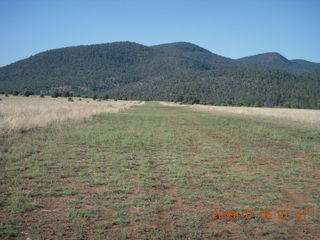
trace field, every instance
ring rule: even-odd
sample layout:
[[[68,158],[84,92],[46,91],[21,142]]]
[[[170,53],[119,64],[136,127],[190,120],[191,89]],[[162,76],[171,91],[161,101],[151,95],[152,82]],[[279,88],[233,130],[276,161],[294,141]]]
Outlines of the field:
[[[169,239],[320,239],[320,131],[235,116],[193,111],[184,107],[162,105],[156,102],[148,102],[117,113],[96,115],[84,121],[65,121],[62,126],[55,125],[24,131],[14,131],[1,137],[0,181],[1,185],[0,238],[5,239]]]
[[[142,104],[140,102],[130,101],[93,101],[92,99],[70,98],[73,100],[69,102],[67,98],[55,98],[47,97],[42,99],[38,96],[30,97],[17,97],[13,96],[7,97],[0,95],[0,130],[2,133],[17,130],[26,130],[34,128],[41,127],[57,123],[61,123],[67,120],[80,120],[87,119],[95,115],[103,113],[113,113],[124,110],[134,105]]]
[[[196,105],[185,105],[169,102],[161,102],[161,104],[169,106],[177,106],[186,107],[192,110],[196,111],[213,113],[218,114],[238,116],[245,117],[249,117],[254,119],[258,119],[263,121],[272,122],[285,125],[290,125],[304,128],[315,129],[320,130],[320,110],[304,109],[298,109],[276,108],[248,107],[240,107],[220,106]]]

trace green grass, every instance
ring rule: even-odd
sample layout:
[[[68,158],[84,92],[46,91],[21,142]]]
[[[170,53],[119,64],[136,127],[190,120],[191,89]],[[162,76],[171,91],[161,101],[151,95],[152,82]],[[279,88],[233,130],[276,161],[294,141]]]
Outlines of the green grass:
[[[301,223],[293,221],[285,227],[272,221],[237,221],[238,227],[229,228],[226,221],[217,221],[209,219],[212,209],[267,209],[280,210],[284,207],[293,210],[300,208],[320,208],[319,194],[320,184],[315,177],[320,168],[320,132],[307,130],[249,119],[195,112],[191,112],[183,108],[162,106],[157,103],[149,103],[126,112],[98,116],[93,119],[82,122],[72,122],[61,129],[53,128],[40,129],[22,133],[16,133],[1,138],[0,180],[1,234],[5,237],[25,231],[28,226],[24,223],[17,225],[8,224],[4,219],[14,219],[24,214],[25,222],[33,222],[31,233],[32,239],[43,238],[49,226],[57,234],[65,234],[61,238],[77,238],[81,235],[94,239],[103,239],[108,236],[112,239],[178,239],[229,238],[236,236],[241,239],[270,238],[277,237],[291,239],[296,234],[302,232]],[[316,217],[310,217],[307,224],[319,224]],[[291,196],[284,190],[289,188]],[[67,232],[65,225],[71,227]]]
[[[83,218],[94,217],[98,217],[99,215],[99,211],[95,209],[93,210],[81,209],[71,208],[67,210],[69,211],[68,212],[67,217],[71,219]]]
[[[9,239],[14,237],[18,237],[20,235],[20,231],[17,228],[23,225],[23,221],[19,220],[20,219],[10,218],[12,219],[5,220],[0,227],[0,238],[3,239]]]

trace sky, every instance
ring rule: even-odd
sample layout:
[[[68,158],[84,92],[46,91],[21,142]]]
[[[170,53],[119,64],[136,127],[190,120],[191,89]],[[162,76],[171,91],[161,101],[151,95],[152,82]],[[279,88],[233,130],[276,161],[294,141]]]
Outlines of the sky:
[[[191,42],[207,49],[214,53],[231,58],[237,58],[267,52],[278,52],[289,59],[303,59],[320,63],[320,0],[314,0],[184,0],[41,0],[0,0],[0,67],[28,57],[43,51],[63,47],[104,43],[119,41],[133,41],[147,46],[180,41]]]

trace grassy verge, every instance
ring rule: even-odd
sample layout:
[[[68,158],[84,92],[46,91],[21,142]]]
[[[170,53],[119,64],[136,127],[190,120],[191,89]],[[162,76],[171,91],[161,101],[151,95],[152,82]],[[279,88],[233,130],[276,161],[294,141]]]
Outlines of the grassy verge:
[[[292,213],[298,210],[318,211],[320,203],[320,133],[259,122],[254,120],[189,111],[176,107],[162,106],[157,103],[149,103],[126,112],[99,116],[89,121],[73,123],[61,130],[50,128],[16,134],[1,139],[1,170],[0,174],[1,190],[1,223],[0,234],[1,238],[40,239],[44,238],[63,239],[226,239],[248,239],[252,238],[271,239],[315,239],[319,234],[319,215],[313,214],[302,220],[297,220],[291,215],[289,219],[281,220],[275,217],[268,219],[253,218],[248,220],[240,219],[233,220],[211,219],[213,209],[236,210],[253,210],[257,212],[270,209],[274,214],[279,210],[288,210]]]

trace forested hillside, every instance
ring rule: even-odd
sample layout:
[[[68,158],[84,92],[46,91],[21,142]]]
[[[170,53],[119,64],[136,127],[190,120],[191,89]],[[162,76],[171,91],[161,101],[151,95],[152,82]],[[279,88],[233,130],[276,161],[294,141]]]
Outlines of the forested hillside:
[[[116,42],[118,43],[72,47],[53,50],[44,52],[23,60],[4,67],[0,69],[0,77],[1,89],[5,90],[14,89],[20,90],[27,89],[37,92],[46,92],[56,88],[66,88],[72,91],[79,92],[100,92],[129,83],[145,79],[151,76],[172,72],[177,70],[198,69],[208,69],[213,67],[207,64],[191,59],[177,56],[173,57],[149,47],[134,43],[126,42]]]
[[[149,80],[130,84],[110,91],[109,93],[112,97],[117,98],[141,99],[146,100],[167,100],[188,103],[194,103],[218,105],[243,106],[263,106],[268,107],[281,106],[297,108],[320,108],[320,101],[319,97],[320,87],[320,71],[315,71],[310,73],[296,74],[291,74],[287,72],[276,70],[262,70],[241,69],[237,70],[221,70],[201,71],[181,72],[153,78]]]
[[[91,95],[95,93],[99,95],[106,94],[114,98],[152,100],[173,100],[190,103],[260,106],[282,106],[312,108],[320,108],[319,96],[320,86],[320,68],[319,64],[301,60],[289,60],[277,53],[268,53],[242,58],[237,60],[220,56],[191,43],[181,42],[158,45],[150,47],[130,42],[117,42],[104,44],[63,48],[43,52],[28,58],[0,68],[0,91],[14,90],[21,91],[29,90],[38,93],[48,94],[53,91],[67,90],[77,94]]]
[[[170,56],[180,56],[199,61],[210,65],[214,68],[233,68],[243,66],[238,61],[215,54],[205,49],[193,44],[185,42],[176,42],[178,43],[164,44],[152,46],[153,49],[159,50],[169,55]]]
[[[304,72],[316,69],[320,69],[320,64],[310,62],[303,60],[289,60],[287,59],[283,56],[278,53],[274,52],[272,53],[267,53],[241,58],[237,61],[246,66],[254,65],[257,67],[261,67],[261,66],[272,69],[278,69],[288,71],[294,73]]]

